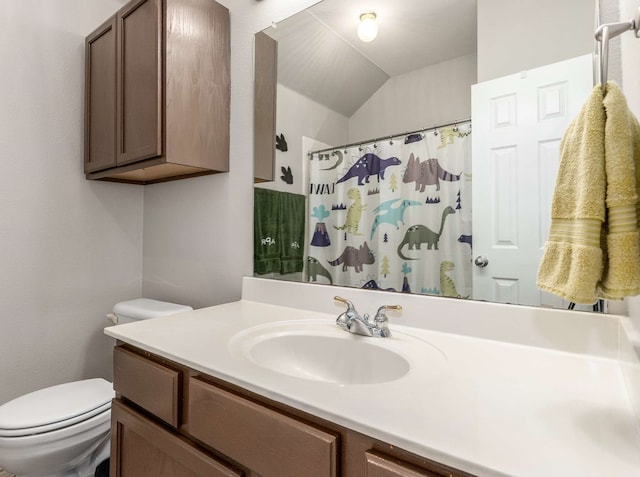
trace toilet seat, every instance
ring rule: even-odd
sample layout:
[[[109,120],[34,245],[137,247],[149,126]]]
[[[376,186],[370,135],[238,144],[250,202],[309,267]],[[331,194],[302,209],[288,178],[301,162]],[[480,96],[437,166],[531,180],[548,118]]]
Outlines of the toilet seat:
[[[67,383],[39,390],[17,398],[5,404],[0,407],[0,437],[21,437],[55,431],[87,420],[104,412],[109,412],[114,394],[112,384],[101,378],[91,379]]]

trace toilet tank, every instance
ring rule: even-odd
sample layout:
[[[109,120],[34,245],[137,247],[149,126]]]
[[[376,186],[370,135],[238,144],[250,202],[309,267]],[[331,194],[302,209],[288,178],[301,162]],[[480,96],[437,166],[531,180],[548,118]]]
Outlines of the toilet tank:
[[[117,303],[113,308],[113,313],[106,316],[115,324],[121,324],[176,314],[181,312],[192,311],[192,307],[184,305],[144,298],[140,298]]]

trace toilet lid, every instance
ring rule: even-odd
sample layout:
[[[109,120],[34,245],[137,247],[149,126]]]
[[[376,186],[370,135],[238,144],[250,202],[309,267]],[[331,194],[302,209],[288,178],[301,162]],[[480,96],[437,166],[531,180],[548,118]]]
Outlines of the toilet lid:
[[[111,400],[114,396],[112,384],[100,378],[91,379],[67,383],[35,391],[17,398],[0,406],[0,436],[11,437],[31,435],[63,428],[88,419],[110,409]]]

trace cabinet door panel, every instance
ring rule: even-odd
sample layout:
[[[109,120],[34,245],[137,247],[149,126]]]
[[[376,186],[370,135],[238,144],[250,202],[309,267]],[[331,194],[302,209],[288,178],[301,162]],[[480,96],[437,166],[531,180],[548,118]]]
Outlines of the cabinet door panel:
[[[117,58],[119,69],[117,88],[117,161],[120,165],[162,155],[162,124],[163,120],[162,103],[162,38],[163,34],[162,7],[160,0],[140,0],[130,4],[118,12]]]
[[[403,462],[374,452],[365,452],[366,466],[366,477],[441,477],[441,475],[429,472],[423,469],[419,469]]]
[[[275,181],[275,150],[276,116],[277,78],[277,42],[264,33],[260,32],[255,34],[254,98],[254,182]]]
[[[241,477],[243,474],[227,466],[197,449],[183,439],[140,415],[115,399],[112,406],[111,477]]]
[[[116,162],[115,139],[116,78],[116,17],[114,16],[86,38],[85,47],[86,73],[85,96],[85,172],[91,172],[115,166]]]
[[[190,379],[188,400],[189,434],[209,445],[240,464],[265,477],[336,477],[337,457],[337,437],[333,435],[209,384],[195,379]]]

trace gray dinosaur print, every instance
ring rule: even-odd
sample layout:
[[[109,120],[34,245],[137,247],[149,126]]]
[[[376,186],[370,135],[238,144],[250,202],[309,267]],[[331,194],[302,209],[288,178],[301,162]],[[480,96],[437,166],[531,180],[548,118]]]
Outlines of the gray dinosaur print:
[[[419,190],[424,193],[426,185],[436,185],[436,190],[440,191],[440,180],[449,181],[460,181],[461,174],[455,175],[443,169],[436,158],[428,159],[422,162],[411,153],[407,165],[403,178],[403,183],[415,182],[415,191]]]
[[[370,176],[377,176],[379,183],[381,179],[384,179],[385,168],[395,165],[400,165],[401,161],[396,157],[392,157],[385,159],[383,159],[372,153],[366,153],[353,164],[344,176],[335,182],[338,183],[344,182],[352,178],[358,178],[358,185],[364,185],[364,181],[368,184]]]
[[[331,275],[329,271],[324,267],[321,264],[318,260],[308,255],[307,260],[307,281],[312,282],[317,282],[318,276],[326,277],[329,281],[329,284],[333,284]]]
[[[397,249],[398,256],[405,260],[417,260],[417,258],[412,258],[404,256],[401,249],[407,244],[409,245],[409,250],[415,249],[420,250],[422,243],[426,243],[428,251],[432,249],[438,250],[438,243],[444,227],[445,221],[447,216],[456,212],[452,207],[448,206],[443,210],[439,232],[436,233],[424,225],[414,225],[408,228],[402,241],[399,245]]]
[[[372,264],[375,262],[375,258],[366,241],[362,245],[357,248],[350,246],[346,247],[341,255],[337,259],[328,262],[333,266],[342,265],[342,271],[346,271],[349,266],[354,267],[354,271],[360,273],[363,269],[363,265],[368,264]]]
[[[336,155],[338,157],[338,161],[337,159],[336,164],[328,168],[320,169],[323,170],[332,170],[337,168],[343,161],[343,157],[344,157],[342,152],[338,150],[337,150],[333,152],[332,155]]]
[[[410,206],[419,206],[423,203],[415,201],[398,199],[393,199],[381,203],[373,212],[379,214],[374,217],[371,233],[371,240],[373,238],[375,231],[380,224],[385,223],[391,224],[399,228],[398,223],[404,224],[403,215],[404,217],[404,211]]]

